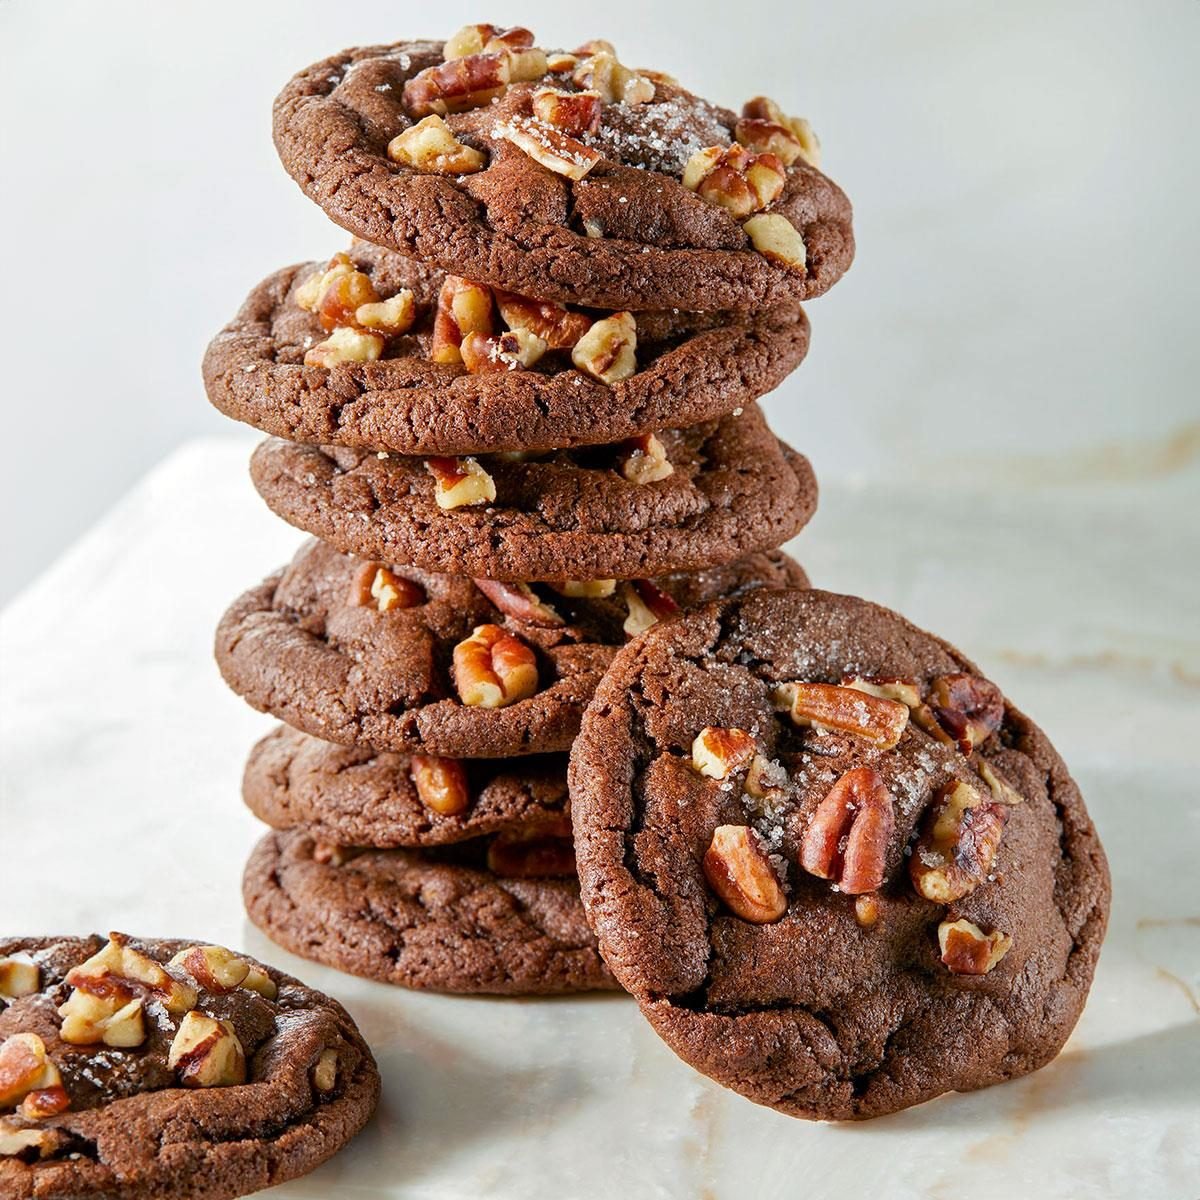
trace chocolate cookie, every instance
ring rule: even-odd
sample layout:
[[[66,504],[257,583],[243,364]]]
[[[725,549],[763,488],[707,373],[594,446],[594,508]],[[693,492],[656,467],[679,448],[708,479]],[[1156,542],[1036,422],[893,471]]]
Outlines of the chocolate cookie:
[[[318,840],[338,844],[381,848],[435,846],[496,833],[548,834],[570,829],[565,757],[459,761],[374,751],[365,746],[348,747],[327,743],[282,725],[255,745],[247,763],[243,783],[243,800],[258,817],[276,829],[301,828]]]
[[[616,987],[600,956],[579,902],[577,881],[572,877],[502,878],[470,858],[471,844],[454,848],[454,853],[413,850],[368,850],[329,858],[307,834],[273,832],[260,841],[246,868],[243,895],[250,917],[268,936],[292,952],[347,972],[411,988],[449,992],[542,995]]]
[[[293,267],[270,276],[252,292],[235,319],[209,346],[203,366],[209,400],[224,413],[284,439],[416,454],[453,455],[520,450],[534,451],[624,440],[670,426],[687,426],[722,416],[775,388],[803,360],[809,338],[808,321],[797,307],[773,309],[756,315],[644,313],[637,316],[634,355],[608,382],[573,361],[590,362],[579,340],[609,314],[560,308],[500,293],[498,306],[483,288],[485,345],[498,345],[505,331],[529,329],[547,346],[528,370],[484,356],[468,370],[457,347],[443,344],[433,332],[444,277],[410,259],[357,242],[342,264]],[[390,300],[411,291],[412,300],[390,326],[368,326],[359,351],[379,359],[327,363],[326,336],[357,324],[351,310],[313,314],[319,291],[312,288],[314,278],[346,279],[348,265],[356,270],[349,303],[374,296]]]
[[[666,1042],[688,1063],[753,1100],[803,1118],[864,1118],[1026,1074],[1057,1055],[1083,1007],[1105,928],[1110,892],[1105,857],[1076,786],[1046,737],[951,647],[881,607],[821,591],[763,591],[710,606],[650,631],[616,657],[586,715],[570,761],[571,794],[583,900],[607,963]]]
[[[384,457],[347,448],[319,448],[270,439],[256,448],[251,469],[255,486],[277,516],[345,551],[442,572],[511,580],[534,580],[648,577],[724,563],[783,543],[800,530],[816,508],[817,487],[808,461],[775,439],[755,405],[741,415],[657,435],[645,451],[612,446],[564,451],[533,458],[431,459]]]
[[[216,657],[226,682],[253,706],[327,741],[385,750],[464,757],[497,758],[567,750],[596,684],[629,631],[639,631],[658,615],[757,586],[804,584],[803,571],[782,553],[760,554],[726,567],[632,584],[614,584],[610,595],[563,596],[553,589],[498,588],[482,580],[488,594],[470,579],[357,560],[317,541],[304,545],[288,568],[239,598],[221,620],[216,637]],[[502,695],[478,696],[468,689],[471,662],[456,672],[455,649],[481,627],[509,633],[509,661],[528,654],[537,675]]]
[[[742,117],[697,98],[662,73],[628,71],[604,43],[593,43],[573,55],[544,54],[526,31],[469,27],[446,44],[421,41],[352,49],[318,63],[294,77],[275,102],[274,137],[285,168],[334,221],[363,238],[460,275],[548,299],[618,309],[749,310],[822,294],[845,272],[854,256],[850,201],[814,164],[818,149],[807,125],[761,97],[748,103]]]
[[[345,1145],[365,1124],[376,1105],[380,1085],[375,1063],[352,1020],[340,1005],[285,974],[217,946],[115,935],[104,938],[7,938],[0,941],[0,1197],[69,1200],[98,1196],[135,1200],[220,1200],[249,1193],[306,1174]]]

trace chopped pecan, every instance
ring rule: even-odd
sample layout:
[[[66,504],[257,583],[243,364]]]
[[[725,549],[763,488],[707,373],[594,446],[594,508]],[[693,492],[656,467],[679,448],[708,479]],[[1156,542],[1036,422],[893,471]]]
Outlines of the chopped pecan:
[[[577,55],[563,52],[556,52],[547,55],[547,73],[557,75],[570,74],[576,66],[579,60]]]
[[[356,327],[356,311],[361,307],[377,303],[380,298],[370,277],[362,271],[352,270],[348,272],[337,273],[322,289],[315,313],[323,329],[328,333],[344,326]]]
[[[775,151],[788,166],[799,157],[815,168],[820,166],[820,144],[807,118],[787,116],[773,100],[761,96],[752,99],[743,106],[742,119],[736,127],[735,135],[743,144],[751,145],[741,134],[744,125],[749,125],[750,137],[777,138],[784,148],[783,152]],[[780,138],[776,130],[781,130],[786,137]]]
[[[541,88],[534,93],[532,100],[533,115],[539,120],[577,138],[597,131],[601,125],[602,103],[599,93],[592,91],[566,92],[552,88]]]
[[[424,590],[416,583],[398,574],[383,564],[375,562],[367,562],[361,566],[350,589],[349,602],[352,606],[374,607],[381,613],[418,606],[426,601]]]
[[[506,51],[496,53],[475,53],[452,59],[441,64],[427,68],[408,80],[403,87],[403,103],[413,116],[441,115],[468,110],[485,104],[502,93],[512,78],[511,55]]]
[[[195,1087],[228,1086],[246,1082],[246,1065],[244,1051],[231,1022],[210,1018],[196,1009],[185,1014],[171,1044],[168,1055],[168,1067],[175,1071],[184,1086]]]
[[[738,771],[748,767],[756,755],[757,748],[753,736],[743,729],[705,726],[695,738],[692,747],[692,766],[700,775],[722,781]]]
[[[1008,807],[1024,803],[1024,797],[985,760],[980,759],[977,764],[977,769],[981,777],[991,791],[994,800]]]
[[[586,44],[594,49],[579,48],[588,55],[574,69],[572,80],[578,87],[596,92],[603,102],[636,105],[648,103],[655,96],[655,85],[648,77],[621,65],[610,43],[598,41]]]
[[[233,991],[243,984],[250,972],[250,963],[223,947],[212,945],[196,945],[181,951],[172,958],[170,965],[178,967],[188,974],[202,989],[214,993],[224,993]]]
[[[624,311],[594,322],[586,333],[579,338],[572,352],[572,361],[578,369],[609,385],[630,377],[637,371],[637,320],[631,312]]]
[[[628,481],[641,485],[663,480],[674,474],[674,466],[670,461],[663,443],[652,433],[627,440],[622,445],[619,458],[621,474]]]
[[[425,466],[435,481],[435,500],[439,508],[449,510],[461,507],[490,503],[496,499],[495,482],[489,473],[472,457],[458,459],[441,457],[425,459]]]
[[[410,762],[410,773],[419,798],[428,809],[443,816],[453,816],[465,812],[471,802],[465,768],[458,759],[420,755],[413,755]]]
[[[895,701],[905,704],[910,710],[919,706],[921,702],[920,689],[916,680],[898,677],[870,677],[858,675],[847,675],[842,678],[842,685],[876,697]]]
[[[531,48],[534,43],[534,35],[530,30],[520,27],[501,28],[491,24],[471,24],[461,28],[444,43],[443,58],[447,61],[488,51],[497,52],[501,49],[521,50]]]
[[[718,896],[735,915],[749,922],[760,924],[771,923],[780,919],[786,911],[787,899],[774,868],[763,848],[757,832],[747,826],[723,825],[716,828],[702,864],[706,879]]]
[[[629,612],[623,624],[623,630],[629,638],[635,637],[661,620],[674,616],[680,611],[679,606],[673,598],[648,580],[633,580],[622,584],[622,593]]]
[[[585,314],[573,311],[560,304],[534,299],[499,289],[493,289],[497,305],[504,322],[513,330],[523,330],[538,337],[551,350],[571,349],[592,326],[592,319]]]
[[[747,770],[745,782],[745,792],[754,799],[761,800],[778,799],[785,794],[789,782],[786,770],[780,762],[767,759],[764,755],[755,754]]]
[[[602,155],[596,150],[552,125],[533,117],[514,117],[493,129],[493,136],[509,141],[529,157],[551,171],[575,181],[582,179],[601,159]]]
[[[486,164],[487,158],[483,152],[460,141],[442,117],[435,113],[425,117],[392,139],[387,146],[387,155],[394,161],[422,172],[449,175],[461,175],[476,172]]]
[[[475,628],[472,635],[456,645],[453,652],[453,671],[455,686],[464,705],[498,709],[531,696],[537,691],[538,677],[536,659],[531,649],[523,642],[497,625],[485,624]]]
[[[409,331],[415,319],[416,309],[414,294],[409,289],[404,289],[387,299],[359,306],[354,313],[354,322],[365,330],[381,334],[386,337],[396,336]]]
[[[882,885],[887,852],[894,830],[893,799],[881,775],[873,767],[858,767],[844,773],[817,806],[805,831],[801,844],[800,864],[805,870],[819,878],[833,880],[842,891],[852,896],[875,891]]]
[[[519,622],[538,627],[556,627],[564,624],[563,618],[548,604],[539,597],[527,583],[512,583],[480,578],[476,578],[473,583],[501,612]]]
[[[764,257],[788,269],[801,273],[806,273],[806,246],[802,236],[786,217],[779,213],[761,213],[747,219],[742,226],[755,250]]]
[[[898,702],[864,693],[852,688],[822,683],[793,682],[780,685],[774,689],[773,699],[779,709],[788,711],[794,724],[848,733],[861,738],[880,749],[891,749],[898,743],[909,720],[908,706]]]
[[[10,956],[0,957],[0,998],[11,1000],[32,994],[39,990],[41,974],[39,966],[27,955],[15,954]]]
[[[938,789],[923,819],[919,835],[909,862],[909,873],[916,891],[925,898],[938,903],[952,903],[974,890],[986,880],[995,862],[1007,817],[1007,808],[960,780],[952,780]]]
[[[471,333],[478,332],[490,335],[493,331],[493,305],[491,291],[482,285],[454,276],[447,276],[440,289],[434,321],[430,355],[433,362],[448,364],[462,363],[460,346],[464,337]]]
[[[355,272],[355,268],[352,261],[346,253],[338,252],[331,259],[325,268],[310,275],[296,289],[294,296],[296,304],[304,310],[315,313],[318,309],[324,293],[337,279]]]
[[[385,339],[377,333],[361,331],[348,326],[335,329],[328,338],[310,348],[304,355],[304,366],[331,368],[339,365],[377,361],[382,354],[385,346]]]
[[[879,903],[877,897],[872,893],[857,895],[855,902],[855,918],[860,927],[871,928],[876,924],[879,918]]]
[[[39,1086],[49,1062],[44,1043],[38,1035],[31,1033],[16,1033],[0,1041],[0,1107],[8,1107],[16,1105],[30,1092]]]
[[[914,711],[914,720],[939,741],[956,747],[967,756],[1001,726],[1004,716],[1004,703],[1001,691],[989,681],[964,673],[956,673],[937,677],[933,680],[928,704]]]
[[[547,348],[545,341],[526,330],[516,329],[488,336],[480,331],[464,335],[460,348],[463,365],[471,374],[490,374],[525,369],[534,365],[543,355]]]
[[[955,975],[986,975],[1001,961],[1012,947],[1011,936],[995,930],[985,934],[979,926],[966,919],[951,920],[947,919],[938,924],[938,938],[942,963]]]
[[[683,186],[709,202],[724,207],[736,218],[742,218],[766,208],[782,193],[786,180],[785,168],[778,158],[769,153],[753,154],[735,142],[730,147],[711,147],[695,152],[686,164],[682,178]]]

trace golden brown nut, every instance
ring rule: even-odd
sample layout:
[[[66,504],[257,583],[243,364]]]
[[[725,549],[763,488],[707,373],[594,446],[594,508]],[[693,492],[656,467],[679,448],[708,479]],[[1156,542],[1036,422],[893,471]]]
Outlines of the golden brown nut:
[[[180,968],[205,991],[219,994],[233,991],[243,984],[250,971],[250,963],[223,947],[214,945],[196,945],[178,952],[171,960],[170,965]]]
[[[998,930],[985,934],[979,926],[965,919],[952,920],[946,919],[939,924],[938,935],[941,960],[952,973],[962,975],[983,975],[989,973],[1011,949],[1012,938]]]
[[[469,54],[425,69],[407,81],[403,89],[403,103],[412,116],[421,117],[465,111],[485,104],[502,93],[512,78],[511,59],[507,52]]]
[[[11,1000],[33,994],[39,990],[41,974],[38,966],[28,955],[17,954],[0,958],[0,998]]]
[[[814,167],[820,167],[820,144],[807,118],[787,116],[773,100],[760,96],[748,101],[743,108],[743,122],[763,122],[784,130],[800,149],[794,157],[783,159],[790,165],[798,156]],[[738,122],[738,129],[742,129],[742,122]],[[744,140],[738,135],[738,141]]]
[[[385,339],[377,333],[361,331],[347,326],[334,329],[329,337],[310,348],[304,355],[304,365],[330,369],[339,365],[377,361],[382,354],[385,346]]]
[[[448,175],[461,175],[475,172],[483,168],[487,160],[483,152],[460,141],[440,115],[433,112],[392,139],[386,148],[390,159],[421,172]]]
[[[579,49],[587,55],[573,70],[573,82],[580,88],[594,91],[604,103],[619,103],[629,105],[646,104],[655,96],[655,84],[643,74],[630,70],[620,63],[610,43],[595,41]]]
[[[996,859],[1007,817],[1007,808],[960,780],[953,780],[938,789],[922,821],[920,832],[909,861],[909,873],[916,891],[926,899],[943,904],[952,903],[974,890],[988,878]]]
[[[496,489],[494,479],[473,457],[455,458],[436,457],[424,460],[426,468],[435,479],[435,501],[439,508],[450,510],[460,507],[490,503],[496,499]]]
[[[859,737],[880,749],[891,749],[898,743],[909,721],[909,711],[906,705],[838,685],[798,682],[780,684],[773,692],[773,699],[779,710],[786,710],[795,724],[843,732]]]
[[[496,302],[505,323],[513,330],[522,330],[539,337],[550,350],[571,349],[590,328],[593,322],[586,314],[573,311],[561,304],[533,299],[500,289],[493,289]]]
[[[312,1070],[312,1085],[319,1092],[325,1094],[332,1092],[336,1085],[339,1066],[339,1059],[337,1051],[332,1048],[325,1048],[320,1054]]]
[[[637,371],[637,321],[632,313],[624,311],[594,322],[590,328],[577,342],[572,352],[572,361],[578,369],[609,385],[630,377]]]
[[[786,217],[779,213],[760,213],[743,222],[743,228],[756,252],[787,269],[802,274],[806,273],[806,246],[802,236]]]
[[[623,624],[623,629],[628,638],[633,638],[660,621],[676,615],[680,611],[679,606],[673,598],[648,580],[632,580],[622,584],[622,594],[629,612]]]
[[[914,720],[939,741],[956,747],[965,755],[970,756],[974,749],[1000,728],[1004,717],[1004,703],[1001,691],[989,681],[964,673],[956,673],[937,677],[933,680],[928,704],[914,711]]]
[[[503,613],[522,623],[539,627],[557,627],[564,624],[563,618],[548,604],[539,597],[527,583],[513,583],[477,578],[473,580],[478,589]]]
[[[362,564],[350,588],[349,604],[359,607],[375,607],[380,614],[418,606],[426,601],[425,591],[418,584],[398,574],[383,564],[374,561]]]
[[[622,445],[619,459],[621,474],[628,481],[641,485],[660,481],[674,474],[674,466],[670,461],[663,443],[653,433],[626,440]]]
[[[747,826],[723,825],[716,828],[702,864],[705,876],[713,890],[735,915],[749,922],[763,924],[778,921],[786,912],[787,900],[779,879],[754,830]]]
[[[564,597],[589,599],[598,598],[605,598],[615,593],[617,583],[615,579],[601,579],[599,580],[564,580],[551,582],[547,585]]]
[[[415,297],[412,291],[404,289],[387,299],[361,305],[354,312],[354,322],[363,329],[387,337],[396,336],[408,331],[414,322],[416,313]]]
[[[555,88],[542,88],[535,92],[532,99],[533,113],[538,120],[561,130],[572,137],[580,138],[599,129],[601,123],[602,103],[600,95],[594,91],[565,92]]]
[[[447,276],[440,290],[434,321],[430,355],[433,362],[449,364],[461,363],[460,343],[466,335],[476,332],[491,334],[494,328],[492,293],[487,287],[456,276]]]
[[[246,1078],[246,1064],[243,1048],[229,1021],[212,1019],[195,1009],[185,1014],[169,1049],[168,1067],[175,1070],[183,1086],[196,1087],[228,1086],[244,1083]]]
[[[686,164],[682,178],[683,186],[709,202],[725,208],[736,218],[742,218],[766,208],[782,194],[786,181],[786,172],[778,157],[768,153],[753,154],[736,142],[729,147],[711,147],[695,152]]]
[[[556,127],[534,117],[514,117],[493,129],[493,136],[507,140],[536,162],[555,173],[575,181],[584,178],[602,158],[601,153]]]
[[[819,878],[831,880],[846,894],[859,895],[876,891],[883,883],[887,852],[894,832],[894,814],[893,799],[878,771],[871,767],[858,767],[844,773],[817,806],[805,831],[801,844],[800,864],[805,870]]]
[[[919,684],[914,680],[898,677],[869,677],[858,675],[846,675],[842,680],[843,686],[880,698],[892,700],[906,705],[910,710],[919,706],[921,702]]]
[[[456,645],[453,652],[453,673],[456,689],[463,704],[486,708],[500,708],[531,696],[537,691],[538,677],[536,659],[531,649],[523,642],[497,625],[485,624],[475,628],[472,635]]]
[[[738,771],[748,767],[754,758],[757,750],[754,738],[747,731],[737,728],[726,728],[707,726],[694,738],[692,749],[692,766],[700,775],[721,781]]]
[[[410,773],[419,798],[428,809],[443,816],[454,816],[462,813],[469,807],[470,799],[466,773],[462,763],[458,759],[420,755],[413,755],[410,762]]]
[[[492,335],[476,332],[464,335],[460,348],[463,365],[471,374],[490,374],[526,369],[533,366],[544,354],[547,348],[545,341],[524,329],[515,329]]]

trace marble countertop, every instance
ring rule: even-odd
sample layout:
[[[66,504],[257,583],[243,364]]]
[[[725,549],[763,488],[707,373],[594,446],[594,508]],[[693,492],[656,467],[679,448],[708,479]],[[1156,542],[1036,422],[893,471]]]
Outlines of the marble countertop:
[[[289,555],[299,539],[258,503],[246,477],[247,438],[193,442],[164,462],[0,616],[3,921],[6,932],[80,932],[96,929],[198,937],[243,947],[343,999],[379,1056],[386,1087],[379,1115],[354,1146],[310,1177],[272,1192],[282,1197],[758,1197],[853,1195],[935,1198],[1196,1197],[1200,1182],[1200,901],[1196,865],[1200,844],[1194,740],[1200,711],[1199,475],[1194,430],[1160,443],[1055,459],[1053,477],[1037,459],[947,465],[922,486],[826,479],[818,518],[792,547],[819,585],[879,599],[957,643],[1050,733],[1078,779],[1110,854],[1115,888],[1111,927],[1091,998],[1078,1028],[1059,1060],[1024,1080],[851,1127],[806,1124],[754,1106],[679,1064],[621,996],[503,1002],[405,993],[308,964],[274,947],[244,919],[238,887],[242,865],[260,829],[237,795],[247,747],[272,724],[225,691],[210,657],[211,632],[225,604]]]

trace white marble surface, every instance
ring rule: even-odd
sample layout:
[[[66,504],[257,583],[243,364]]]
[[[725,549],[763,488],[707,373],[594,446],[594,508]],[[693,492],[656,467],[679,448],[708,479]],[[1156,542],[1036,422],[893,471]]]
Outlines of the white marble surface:
[[[241,762],[252,739],[271,725],[225,691],[210,658],[210,633],[225,603],[289,554],[299,538],[265,512],[246,480],[247,438],[193,443],[171,457],[0,616],[1,928],[16,931],[108,929],[198,936],[245,947],[345,999],[380,1058],[386,1090],[379,1116],[350,1150],[310,1177],[272,1193],[295,1198],[590,1197],[738,1198],[848,1195],[986,1200],[1131,1197],[1195,1200],[1200,1191],[1200,908],[1195,733],[1200,712],[1200,635],[1197,447],[1185,428],[1161,443],[1055,459],[1053,487],[1038,459],[982,459],[941,468],[922,483],[826,482],[820,514],[794,548],[822,585],[875,597],[962,644],[1052,735],[1080,782],[1112,858],[1115,896],[1111,927],[1091,999],[1076,1033],[1058,1061],[1028,1079],[855,1127],[811,1126],[759,1108],[695,1075],[661,1045],[627,1000],[611,997],[532,1002],[408,995],[302,962],[275,948],[244,921],[239,896],[240,868],[259,830],[237,798]]]

